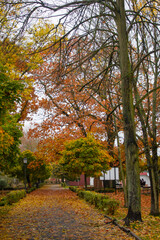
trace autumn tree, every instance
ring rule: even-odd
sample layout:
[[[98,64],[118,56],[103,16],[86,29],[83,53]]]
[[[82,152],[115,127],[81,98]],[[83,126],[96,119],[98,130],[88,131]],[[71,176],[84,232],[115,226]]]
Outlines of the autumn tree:
[[[25,151],[26,150],[31,150],[29,151],[34,152],[36,151],[38,146],[39,140],[38,138],[29,137],[28,132],[24,131],[23,130],[23,135],[20,140],[21,140],[20,148],[21,152]]]
[[[65,145],[65,149],[63,152],[62,161],[61,159],[60,163],[63,167],[65,171],[68,171],[70,176],[75,178],[79,177],[82,173],[85,175],[85,188],[87,188],[87,176],[99,176],[103,173],[101,172],[107,170],[111,167],[109,165],[112,160],[112,158],[100,143],[96,140],[95,140],[93,136],[89,135],[85,138],[81,138],[76,140],[72,140],[66,143]]]
[[[62,151],[64,150],[64,145],[67,138],[60,138],[60,136],[58,137],[54,137],[56,138],[49,137],[40,141],[37,148],[36,153],[36,155],[40,158],[41,158],[47,163],[53,163],[58,164],[60,159],[62,155],[61,152]]]
[[[0,1],[1,8],[0,25],[1,32],[0,37],[1,37],[0,42],[0,133],[1,131],[0,140],[0,156],[1,162],[0,167],[2,171],[10,172],[11,169],[16,163],[19,152],[20,139],[22,136],[22,127],[19,123],[20,119],[21,121],[26,114],[24,114],[27,103],[33,90],[31,77],[27,73],[31,65],[30,66],[29,58],[25,56],[26,47],[28,48],[24,39],[16,34],[17,30],[18,18],[15,19],[15,10],[18,14],[19,10],[19,6],[13,8],[4,4]],[[33,58],[35,59],[35,55]]]
[[[26,177],[28,185],[28,187],[30,187],[35,184],[37,184],[41,181],[43,181],[51,176],[52,168],[50,164],[46,164],[46,162],[42,159],[38,158],[38,156],[29,150],[25,150],[19,155],[18,162],[12,169],[11,173],[14,177],[15,176],[21,180],[25,181],[24,177],[25,175],[24,170],[25,172],[25,166],[23,160],[25,158],[27,158],[26,169]]]

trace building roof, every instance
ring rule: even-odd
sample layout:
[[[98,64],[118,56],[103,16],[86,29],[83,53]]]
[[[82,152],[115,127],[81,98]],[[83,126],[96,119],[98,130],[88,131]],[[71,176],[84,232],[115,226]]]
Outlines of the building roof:
[[[141,171],[140,176],[149,176],[148,172],[142,172]]]

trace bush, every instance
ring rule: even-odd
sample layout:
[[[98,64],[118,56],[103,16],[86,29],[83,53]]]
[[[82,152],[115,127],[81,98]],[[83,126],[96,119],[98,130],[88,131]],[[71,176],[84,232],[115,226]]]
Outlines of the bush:
[[[0,190],[5,189],[7,186],[7,181],[3,179],[0,179]]]
[[[103,199],[108,199],[108,196],[100,194],[95,192],[87,191],[78,191],[78,196],[84,199],[91,204],[96,205],[94,206],[100,209],[104,208],[102,207],[102,203]]]
[[[1,206],[3,206],[7,204],[6,199],[6,198],[5,196],[2,200],[1,198],[0,205]]]
[[[36,186],[32,187],[28,189],[27,188],[27,193],[30,193],[38,188],[34,187]]]
[[[0,203],[0,206],[3,206],[8,204],[11,205],[12,203],[16,203],[17,202],[22,198],[26,196],[26,194],[25,190],[16,190],[18,191],[13,191],[9,192],[4,198],[3,197]]]
[[[39,184],[38,187],[39,188],[43,187],[45,183],[43,182]]]
[[[96,195],[92,192],[88,191],[84,191],[83,196],[84,194],[84,199],[88,202],[92,204],[94,204],[94,195]]]
[[[69,189],[74,192],[77,192],[77,187],[73,186],[69,186]]]
[[[103,193],[111,193],[115,191],[115,189],[113,188],[107,188],[99,190],[96,192]]]
[[[90,186],[88,188],[87,186],[87,191],[94,191],[95,190],[94,187]]]
[[[114,215],[115,212],[118,208],[120,203],[118,203],[120,202],[113,199],[104,199],[102,205],[103,205],[103,209],[107,215],[108,214]]]
[[[100,209],[103,209],[103,200],[107,199],[106,200],[109,198],[108,196],[97,193],[95,196],[95,206]]]
[[[77,195],[81,198],[84,198],[85,191],[84,190],[80,190],[78,191],[77,189],[76,193],[77,191]]]
[[[118,208],[119,206],[119,202],[113,199],[113,200],[108,197],[108,196],[98,193],[89,191],[85,191],[79,188],[72,186],[70,186],[69,189],[74,192],[76,192],[79,197],[84,199],[91,204],[95,205],[95,207],[101,210],[105,211],[106,214],[110,214],[113,215]]]
[[[66,187],[67,185],[65,182],[61,182],[61,185],[62,187]]]

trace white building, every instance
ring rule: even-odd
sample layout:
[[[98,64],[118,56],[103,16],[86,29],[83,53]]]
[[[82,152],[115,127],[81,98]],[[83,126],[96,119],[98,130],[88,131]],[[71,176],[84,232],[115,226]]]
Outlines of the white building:
[[[145,185],[146,187],[150,187],[151,186],[149,178],[149,173],[147,172],[141,172],[140,175],[140,180],[144,179],[143,180],[145,181]]]
[[[145,186],[146,186],[150,187],[150,183],[149,174],[148,172],[141,172],[140,175],[140,180],[142,180],[142,178],[145,182]]]
[[[101,181],[106,180],[116,180],[116,183],[120,182],[119,181],[119,168],[115,167],[116,168],[111,168],[111,169],[105,172],[105,175],[103,171],[102,173],[102,176],[100,178]],[[94,186],[94,178],[92,177],[90,177],[90,185],[93,186]]]
[[[100,180],[119,180],[119,168],[117,167],[113,168],[111,168],[111,169],[105,172],[105,175],[103,172],[103,176],[100,177]]]

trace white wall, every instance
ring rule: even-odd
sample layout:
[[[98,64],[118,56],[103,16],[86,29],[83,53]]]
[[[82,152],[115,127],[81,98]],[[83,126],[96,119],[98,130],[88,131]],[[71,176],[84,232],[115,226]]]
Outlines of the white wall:
[[[149,176],[147,175],[143,175],[145,176],[141,175],[140,178],[141,180],[143,178],[146,183],[145,186],[149,186],[150,188],[150,183]]]
[[[90,186],[94,186],[94,178],[92,177],[90,177]]]
[[[114,179],[119,180],[119,168],[115,167],[117,168],[111,168],[110,170],[106,171],[105,175],[105,177],[103,172],[103,176],[100,177],[100,180],[116,180]]]

